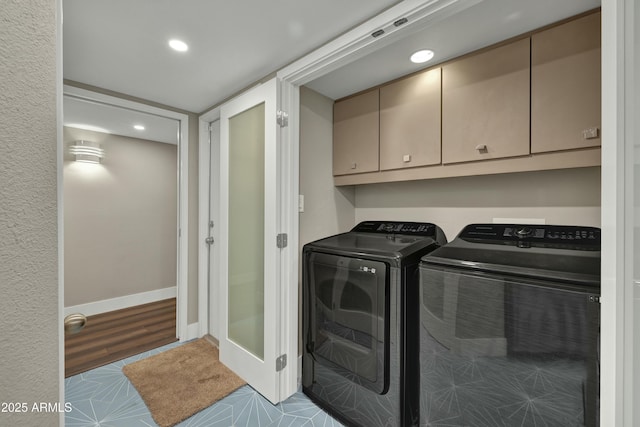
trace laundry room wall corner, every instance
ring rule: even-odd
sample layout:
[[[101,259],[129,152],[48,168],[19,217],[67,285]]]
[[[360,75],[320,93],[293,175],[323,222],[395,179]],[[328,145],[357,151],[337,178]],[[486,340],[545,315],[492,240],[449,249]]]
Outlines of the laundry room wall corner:
[[[332,170],[333,100],[303,86],[300,92],[300,194],[304,195],[304,211],[300,216],[300,248],[306,243],[331,234],[349,231],[355,224],[355,187],[334,187]]]
[[[300,194],[304,196],[304,211],[299,214],[299,251],[308,242],[330,235],[348,231],[355,225],[355,187],[335,187],[332,174],[333,100],[303,86],[300,90]],[[301,278],[302,270],[300,263],[298,272]],[[300,289],[299,298],[303,295]]]

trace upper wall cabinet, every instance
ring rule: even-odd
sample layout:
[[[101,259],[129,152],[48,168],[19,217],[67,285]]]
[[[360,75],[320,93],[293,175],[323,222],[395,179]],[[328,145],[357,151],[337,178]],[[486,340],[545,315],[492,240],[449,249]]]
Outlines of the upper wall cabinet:
[[[601,164],[600,131],[601,116],[600,11],[591,12],[446,62],[432,69],[412,74],[355,96],[336,101],[334,108],[334,181],[336,185],[347,185],[542,170],[597,166]]]
[[[378,171],[379,167],[379,90],[375,89],[334,103],[333,154],[333,175],[342,175]]]
[[[531,106],[531,152],[536,153],[597,146],[600,145],[601,102],[600,29],[601,13],[595,13],[532,35]]]
[[[529,155],[530,85],[530,39],[526,38],[452,62],[443,67],[442,102],[442,128],[443,164],[489,159]]]
[[[440,164],[441,160],[441,68],[436,68],[392,83],[380,88],[380,170],[386,170]]]

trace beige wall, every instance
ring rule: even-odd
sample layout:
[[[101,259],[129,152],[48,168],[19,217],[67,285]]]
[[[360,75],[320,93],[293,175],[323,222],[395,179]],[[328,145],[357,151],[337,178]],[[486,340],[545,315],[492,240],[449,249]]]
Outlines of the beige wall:
[[[302,86],[300,93],[300,194],[304,196],[305,211],[299,216],[299,233],[300,247],[309,242],[329,235],[347,231],[353,227],[355,219],[355,191],[353,187],[338,187],[333,186],[332,166],[333,100]]]
[[[443,228],[448,240],[452,240],[467,223],[493,222],[494,218],[531,219],[543,219],[548,224],[600,226],[600,167],[584,168],[442,179],[396,183],[363,185],[356,188],[355,215],[356,222],[367,220],[404,220],[432,222]]]
[[[59,402],[59,372],[58,263],[57,184],[56,55],[56,2],[40,0],[2,2],[0,22],[0,123],[0,247],[0,323],[2,330],[0,341],[0,394],[2,402]],[[53,426],[58,424],[59,413],[0,413],[0,426]]]
[[[100,143],[107,154],[100,165],[75,162],[67,153],[64,164],[64,241],[65,303],[67,307],[176,286],[177,224],[177,146],[138,139],[64,127],[65,149],[76,140],[87,140]]]

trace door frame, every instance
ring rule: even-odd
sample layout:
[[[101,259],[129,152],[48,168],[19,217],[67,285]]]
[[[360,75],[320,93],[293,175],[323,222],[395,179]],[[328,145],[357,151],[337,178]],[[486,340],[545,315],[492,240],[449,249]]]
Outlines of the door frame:
[[[632,195],[628,184],[633,182],[633,158],[630,147],[638,140],[639,88],[637,74],[640,10],[634,0],[602,0],[602,127],[607,130],[602,134],[601,225],[603,232],[602,248],[601,363],[601,420],[608,424],[629,427],[637,424],[640,413],[636,406],[640,368],[632,362],[638,359],[640,335],[640,285],[633,282],[633,242],[627,236],[631,235],[635,221]],[[291,99],[290,111],[299,111],[299,87],[374,49],[366,40],[372,29],[387,29],[384,25],[369,25],[375,23],[384,24],[384,15],[390,23],[405,15],[401,12],[405,5],[407,14],[417,2],[407,0],[279,71],[277,76],[293,85],[295,94]],[[298,116],[290,115],[293,146],[298,149]],[[408,20],[418,28],[424,25],[426,15],[417,7],[414,14],[417,18]],[[397,34],[393,34],[385,43],[390,43]]]
[[[213,142],[210,137],[210,124],[220,120],[220,108],[219,106],[199,116],[198,182],[199,186],[198,209],[198,321],[199,328],[197,336],[201,337],[208,334],[218,340],[219,334],[219,323],[215,314],[210,312],[209,308],[212,302],[218,299],[219,287],[216,280],[209,280],[209,248],[205,241],[209,234],[209,218],[215,223],[211,235],[214,239],[214,244],[210,246],[213,253],[211,254],[212,270],[219,265],[216,241],[220,241],[216,226],[219,222],[220,216],[219,211],[220,207],[219,200],[220,196],[219,185],[209,189],[213,176],[217,177],[216,182],[219,182],[220,137]],[[210,159],[216,159],[215,164],[210,164]],[[210,201],[210,190],[214,200]],[[211,289],[208,288],[211,281]]]
[[[178,196],[176,233],[177,255],[176,264],[177,268],[176,281],[176,336],[182,343],[190,338],[188,334],[188,229],[188,151],[189,141],[188,137],[189,121],[189,115],[156,107],[141,103],[88,90],[65,84],[63,88],[63,96],[71,96],[75,98],[155,115],[175,120],[179,122],[178,161],[177,181],[178,185]],[[62,195],[58,211],[61,218],[64,212],[63,198]],[[60,243],[60,258],[64,258],[64,245]],[[59,141],[58,152],[64,151],[63,141]],[[59,169],[63,170],[63,164],[59,164]],[[58,184],[62,189],[62,181]],[[61,231],[61,241],[64,235]]]
[[[219,226],[220,190],[219,185],[209,186],[213,179],[217,184],[220,178],[219,174],[220,168],[220,107],[215,109],[199,117],[199,155],[198,161],[199,181],[198,210],[198,296],[198,310],[199,326],[198,333],[199,337],[209,334],[217,339],[219,335],[219,327],[218,316],[210,312],[209,308],[213,302],[218,300],[219,291],[218,286],[209,287],[211,271],[217,271],[219,264],[219,256],[216,243],[219,242]],[[214,241],[213,245],[209,245],[204,241],[209,235],[209,219],[215,222],[210,234]],[[211,133],[217,130],[218,138],[212,139]],[[219,123],[214,131],[210,128],[215,122]]]
[[[640,365],[637,361],[640,350],[640,284],[634,283],[634,252],[640,248],[634,247],[634,227],[638,225],[634,196],[639,194],[634,182],[635,143],[640,139],[637,125],[640,112],[640,82],[638,76],[640,10],[636,0],[602,0],[602,129],[601,210],[602,245],[601,278],[601,424],[629,427],[637,425],[640,419],[640,411],[637,406],[640,388]]]

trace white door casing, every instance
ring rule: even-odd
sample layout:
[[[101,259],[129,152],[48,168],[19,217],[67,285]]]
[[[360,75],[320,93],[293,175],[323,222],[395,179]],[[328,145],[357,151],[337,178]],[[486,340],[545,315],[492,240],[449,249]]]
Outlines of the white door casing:
[[[601,226],[602,230],[601,355],[601,400],[600,417],[602,426],[637,426],[640,421],[640,411],[637,404],[640,392],[640,295],[640,285],[636,284],[638,266],[634,264],[640,249],[637,244],[638,222],[635,205],[638,201],[637,150],[640,96],[640,87],[638,83],[640,51],[640,9],[636,0],[602,0],[602,127]]]
[[[218,247],[219,214],[220,144],[220,135],[219,108],[200,118],[199,129],[200,133],[199,146],[199,224],[198,265],[198,298],[199,337],[209,334],[214,337],[219,337],[218,316],[219,287],[217,274],[219,262]],[[207,242],[208,237],[212,238],[212,243]]]

